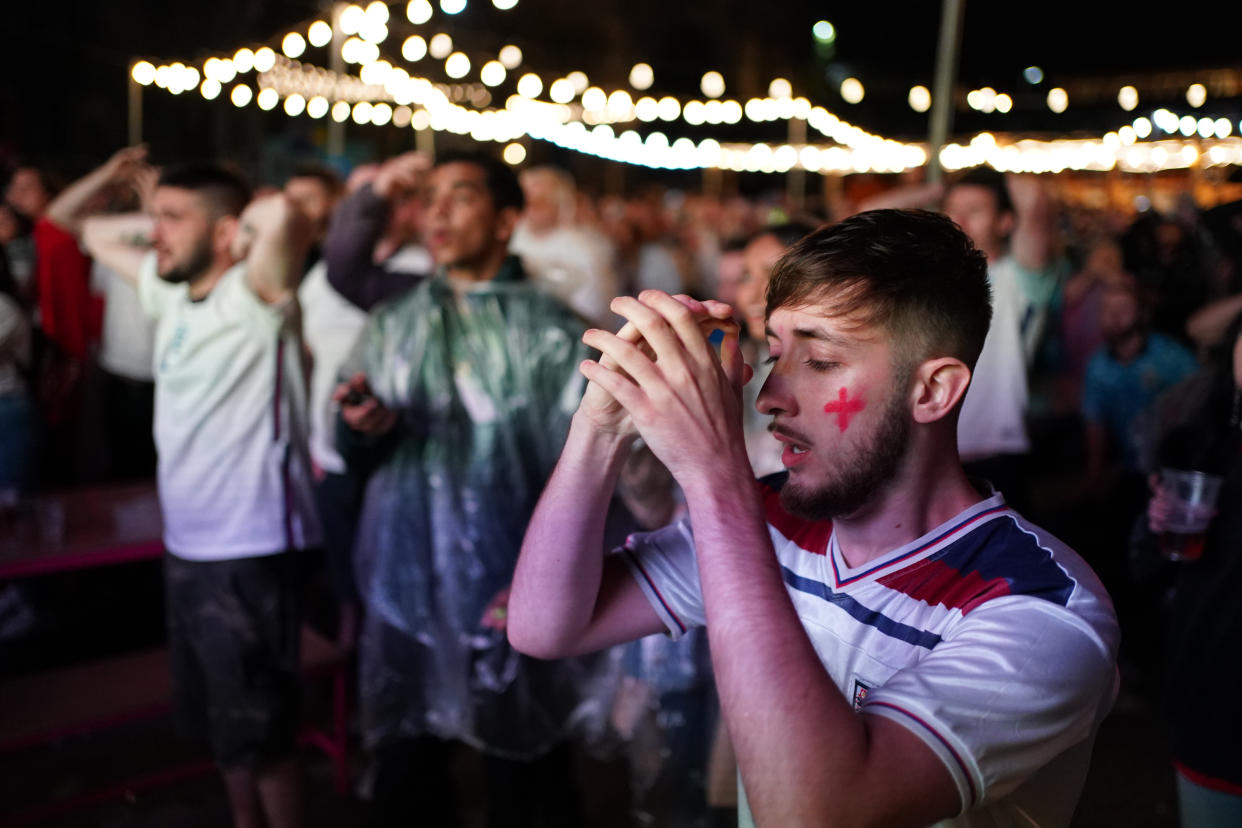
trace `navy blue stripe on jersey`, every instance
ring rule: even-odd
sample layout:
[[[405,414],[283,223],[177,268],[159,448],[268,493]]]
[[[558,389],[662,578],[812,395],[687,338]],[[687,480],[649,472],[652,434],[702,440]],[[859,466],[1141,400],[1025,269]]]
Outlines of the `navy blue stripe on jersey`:
[[[782,577],[789,587],[803,593],[818,597],[839,607],[860,623],[867,625],[886,635],[912,645],[931,649],[938,645],[942,639],[940,635],[913,627],[894,620],[875,610],[868,608],[846,593],[834,592],[827,584],[801,576],[782,565]]]
[[[1019,525],[1017,515],[1012,515],[1007,519],[996,520],[979,528],[930,557],[962,574],[975,573],[985,582],[1003,580],[1008,583],[1008,594],[1037,597],[1066,607],[1077,584],[1053,558],[1051,550],[1041,545],[1036,537]]]
[[[837,570],[837,564],[834,556],[832,563],[835,578],[838,586],[844,586],[865,578],[881,570],[892,568],[901,563],[921,554],[953,534],[961,531],[981,521],[1007,510],[1006,506],[1000,505],[968,518],[941,533],[937,536],[897,557],[886,560],[866,570],[857,573],[847,578],[842,578]]]

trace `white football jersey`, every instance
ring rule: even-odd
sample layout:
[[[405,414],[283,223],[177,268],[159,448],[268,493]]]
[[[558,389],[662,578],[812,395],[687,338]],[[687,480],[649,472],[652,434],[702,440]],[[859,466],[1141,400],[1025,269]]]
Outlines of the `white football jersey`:
[[[1107,593],[1087,564],[1070,549],[1008,508],[999,493],[986,498],[918,539],[853,570],[844,563],[829,522],[808,521],[786,513],[779,498],[784,473],[759,481],[770,534],[787,590],[810,641],[840,692],[862,713],[888,717],[915,733],[943,762],[957,784],[963,812],[946,826],[1068,826],[1086,774],[1095,733],[1115,697],[1118,627]],[[690,525],[685,519],[655,532],[632,535],[621,551],[641,587],[673,637],[706,621]]]

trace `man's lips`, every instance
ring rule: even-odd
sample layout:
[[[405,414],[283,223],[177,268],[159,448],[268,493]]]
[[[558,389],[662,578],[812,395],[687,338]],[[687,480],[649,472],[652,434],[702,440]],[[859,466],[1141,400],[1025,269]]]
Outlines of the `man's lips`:
[[[812,447],[811,441],[797,432],[780,425],[774,423],[768,427],[775,439],[787,445],[782,453],[782,463],[788,468],[798,465],[809,457]]]

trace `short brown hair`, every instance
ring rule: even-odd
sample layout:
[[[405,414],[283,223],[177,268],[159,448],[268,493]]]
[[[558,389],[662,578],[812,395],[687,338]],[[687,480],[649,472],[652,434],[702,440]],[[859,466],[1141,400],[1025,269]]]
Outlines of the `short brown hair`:
[[[902,362],[910,365],[935,356],[953,356],[973,368],[982,348],[991,320],[991,300],[986,257],[950,219],[936,213],[920,210],[876,210],[858,214],[839,223],[818,230],[794,244],[778,262],[768,288],[766,313],[785,307],[803,307],[822,303],[832,316],[860,316],[863,322],[884,327],[898,342],[897,355]]]

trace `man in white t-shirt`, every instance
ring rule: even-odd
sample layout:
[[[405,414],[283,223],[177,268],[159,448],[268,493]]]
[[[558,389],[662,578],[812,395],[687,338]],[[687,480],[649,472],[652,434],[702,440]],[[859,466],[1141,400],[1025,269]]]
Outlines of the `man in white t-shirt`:
[[[676,299],[654,290],[616,300],[612,308],[630,321],[618,334],[592,330],[583,339],[604,355],[582,365],[590,384],[573,421],[565,450],[530,523],[510,594],[508,635],[519,650],[555,658],[658,632],[679,636],[689,625],[706,624],[723,714],[736,750],[743,793],[740,821],[762,825],[1068,825],[1084,779],[1095,733],[1115,694],[1117,627],[1107,595],[1080,557],[1009,509],[1000,494],[975,487],[957,459],[956,419],[989,323],[986,259],[950,220],[926,211],[865,212],[805,237],[781,259],[768,290],[767,333],[773,368],[758,398],[758,409],[772,416],[786,471],[753,484],[742,436],[741,390],[747,376],[729,306]],[[667,465],[687,496],[688,519],[652,533],[632,536],[618,555],[600,554],[602,517],[622,459],[636,435]],[[704,327],[726,329],[720,352],[709,346]]]
[[[318,529],[311,497],[304,422],[305,403],[295,291],[306,249],[306,224],[282,194],[249,203],[250,190],[238,176],[221,166],[204,164],[163,171],[152,194],[151,214],[87,218],[81,232],[92,256],[137,285],[141,306],[155,321],[155,438],[159,455],[158,482],[165,529],[165,578],[174,683],[180,723],[207,739],[224,776],[236,825],[292,826],[300,823],[298,769],[294,752],[297,721],[299,616],[294,551],[318,544]],[[153,250],[134,242],[149,237]],[[128,174],[117,167],[108,176]]]
[[[966,171],[946,189],[942,211],[960,227],[987,257],[992,297],[992,321],[962,407],[958,428],[959,449],[969,473],[988,479],[1015,504],[1024,505],[1026,498],[1025,460],[1031,449],[1026,422],[1029,396],[1028,374],[1043,338],[1048,307],[1058,286],[1058,266],[1052,251],[1053,231],[1052,210],[1044,187],[1035,176],[1006,176],[987,167]]]

